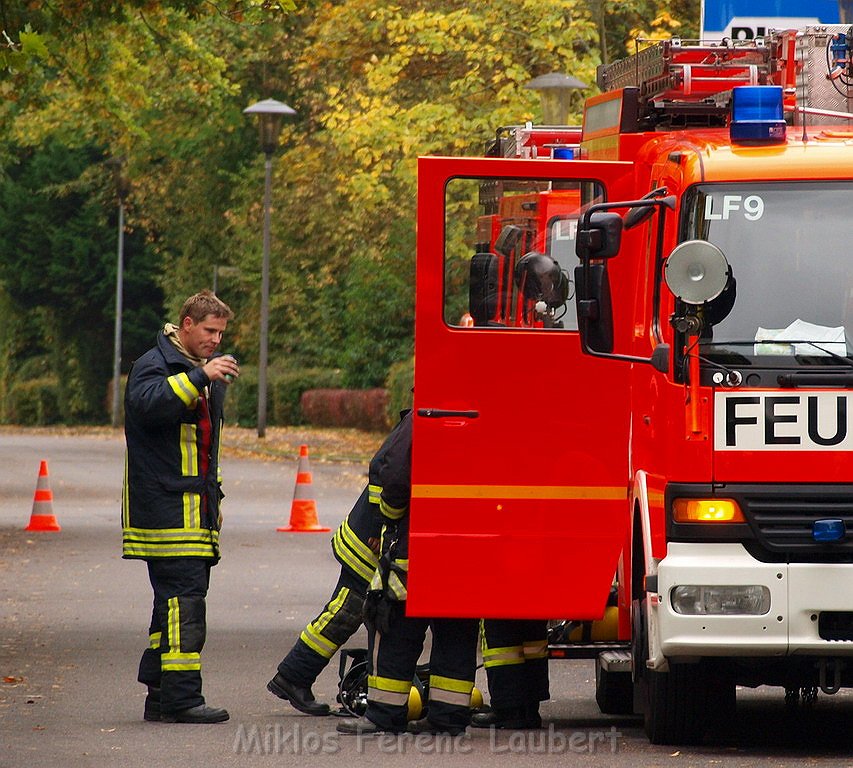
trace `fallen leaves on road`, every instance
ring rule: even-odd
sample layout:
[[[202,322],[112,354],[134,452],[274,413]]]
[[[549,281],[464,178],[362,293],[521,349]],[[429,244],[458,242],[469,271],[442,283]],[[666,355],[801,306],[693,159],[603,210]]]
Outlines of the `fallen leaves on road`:
[[[384,434],[351,429],[329,429],[314,427],[272,427],[267,429],[264,438],[258,438],[256,430],[245,428],[226,426],[223,432],[223,450],[230,455],[251,455],[272,460],[284,458],[296,460],[299,455],[300,445],[307,445],[311,459],[318,461],[341,461],[368,462],[384,440]]]
[[[258,438],[256,429],[226,425],[223,434],[223,451],[233,456],[254,457],[269,460],[298,459],[301,444],[308,446],[310,458],[317,461],[350,461],[360,463],[367,463],[379,447],[385,437],[384,433],[345,428],[324,428],[308,426],[268,427],[264,438]],[[75,436],[106,439],[124,439],[123,429],[104,426],[78,426],[24,427],[0,425],[0,433],[41,434],[68,437]]]

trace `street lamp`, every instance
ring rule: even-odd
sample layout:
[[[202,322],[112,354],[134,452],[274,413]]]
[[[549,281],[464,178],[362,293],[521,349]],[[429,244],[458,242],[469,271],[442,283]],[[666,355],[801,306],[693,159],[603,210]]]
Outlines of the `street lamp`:
[[[114,356],[112,390],[112,405],[111,422],[113,427],[118,427],[120,423],[121,404],[120,397],[121,353],[122,329],[123,293],[124,229],[124,206],[125,200],[130,191],[130,184],[123,172],[125,157],[118,157],[108,159],[107,164],[112,168],[118,200],[117,265],[116,274],[115,303]]]
[[[295,110],[283,103],[273,99],[267,99],[244,108],[244,114],[257,115],[262,149],[265,155],[265,175],[262,270],[260,322],[260,343],[258,369],[258,406],[257,433],[259,438],[265,437],[267,412],[267,384],[269,305],[269,281],[272,156],[277,147],[283,120],[296,114]]]
[[[570,108],[570,97],[573,90],[587,89],[588,85],[574,77],[560,73],[549,73],[535,78],[526,84],[524,88],[539,91],[543,115],[543,125],[566,125]]]

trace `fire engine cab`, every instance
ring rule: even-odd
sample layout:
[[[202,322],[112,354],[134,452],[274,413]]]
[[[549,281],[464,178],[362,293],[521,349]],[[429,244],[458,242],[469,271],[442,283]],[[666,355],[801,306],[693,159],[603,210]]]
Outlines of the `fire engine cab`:
[[[603,615],[616,574],[620,647],[605,649],[596,659],[596,697],[603,712],[640,712],[652,743],[699,742],[710,716],[735,704],[735,686],[781,686],[790,704],[853,685],[853,279],[849,199],[853,191],[853,125],[848,114],[853,81],[853,28],[826,26],[774,32],[762,40],[690,44],[676,40],[654,44],[598,73],[601,94],[587,100],[582,128],[521,126],[499,131],[485,158],[424,157],[419,162],[415,401],[408,611],[414,615],[597,620]]]

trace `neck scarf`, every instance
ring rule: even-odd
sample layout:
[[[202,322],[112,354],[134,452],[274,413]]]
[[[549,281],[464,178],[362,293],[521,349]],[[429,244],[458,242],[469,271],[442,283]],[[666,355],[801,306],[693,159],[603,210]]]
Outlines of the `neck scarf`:
[[[191,354],[186,350],[179,337],[179,327],[171,323],[166,323],[164,329],[164,333],[169,340],[181,354],[195,366],[201,366],[206,363],[206,359],[195,356]]]

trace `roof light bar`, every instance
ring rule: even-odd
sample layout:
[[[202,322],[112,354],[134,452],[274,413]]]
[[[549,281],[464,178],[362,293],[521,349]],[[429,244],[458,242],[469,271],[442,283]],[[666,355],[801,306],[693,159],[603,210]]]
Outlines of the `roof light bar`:
[[[781,86],[740,86],[732,89],[732,112],[730,126],[730,137],[732,142],[780,143],[786,140],[786,125],[783,114],[783,90]]]

